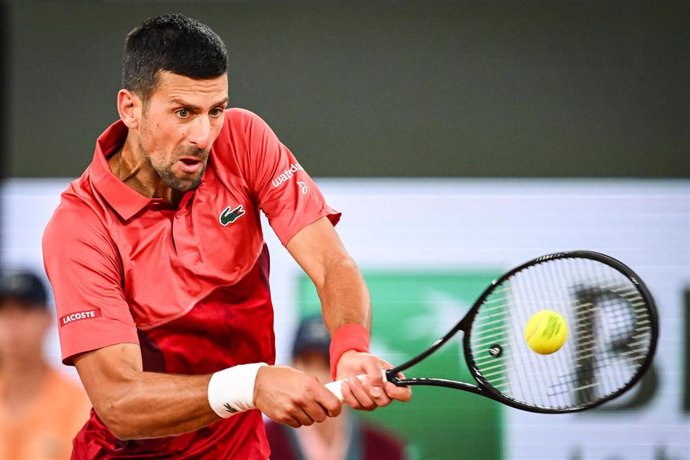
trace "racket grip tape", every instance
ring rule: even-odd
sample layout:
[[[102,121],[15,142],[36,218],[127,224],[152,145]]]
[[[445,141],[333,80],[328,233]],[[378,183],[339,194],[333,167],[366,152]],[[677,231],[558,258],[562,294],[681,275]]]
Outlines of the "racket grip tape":
[[[338,398],[340,402],[343,402],[342,384],[346,380],[342,379],[344,380],[339,380],[327,383],[325,387],[330,391]],[[357,378],[364,383],[368,377],[365,375],[358,375]],[[386,370],[381,370],[383,379],[384,381],[388,381],[387,380]]]

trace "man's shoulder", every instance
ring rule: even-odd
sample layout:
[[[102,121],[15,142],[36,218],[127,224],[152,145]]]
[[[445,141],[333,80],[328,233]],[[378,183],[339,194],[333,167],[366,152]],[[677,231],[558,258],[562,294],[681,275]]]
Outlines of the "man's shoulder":
[[[102,227],[102,210],[98,200],[89,179],[88,169],[81,177],[71,182],[61,194],[59,203],[45,228],[44,236],[53,233],[58,234],[58,241],[63,240],[64,235],[75,235],[83,229],[92,229],[96,227]]]
[[[60,201],[58,206],[55,211],[54,216],[70,215],[75,213],[82,214],[88,209],[92,209],[97,200],[95,193],[90,182],[90,176],[88,168],[82,176],[70,182],[60,196]]]

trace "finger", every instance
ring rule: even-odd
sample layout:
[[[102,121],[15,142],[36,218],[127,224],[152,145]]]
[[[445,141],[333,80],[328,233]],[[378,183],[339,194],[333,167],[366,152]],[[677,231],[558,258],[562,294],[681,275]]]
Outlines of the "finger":
[[[405,379],[405,376],[403,372],[401,371],[400,371],[395,374],[395,378],[401,379]],[[387,375],[387,379],[388,378],[388,374],[391,370],[392,369],[387,369],[386,371]]]
[[[375,408],[376,404],[369,395],[360,379],[353,377],[348,377],[343,383],[343,394],[345,402],[353,408],[363,410],[371,410]]]
[[[315,400],[325,411],[329,417],[337,417],[340,413],[342,409],[342,404],[340,400],[330,391],[324,386],[323,391],[319,391],[316,393]]]
[[[296,419],[288,415],[286,415],[280,418],[271,418],[275,421],[279,423],[287,425],[293,428],[298,428],[302,425]]]
[[[370,397],[375,403],[379,407],[383,407],[389,405],[392,401],[388,394],[383,386],[372,386],[371,384],[365,387],[369,392]]]
[[[368,385],[366,387],[373,401],[380,407],[389,405],[392,401],[387,392],[384,385],[388,382],[384,377],[383,369],[392,367],[390,366],[392,365],[381,359],[374,361],[370,361],[365,364],[365,369],[367,373],[367,381]]]
[[[399,386],[387,381],[385,385],[385,390],[388,396],[392,399],[404,402],[411,400],[412,396],[412,392],[411,388],[404,386]],[[397,378],[401,379],[405,379],[405,375],[401,372],[396,373]]]
[[[369,361],[365,364],[364,369],[366,373],[367,380],[371,386],[383,387],[384,381],[383,373],[383,369],[386,368],[386,365],[390,366],[385,361],[379,360],[381,361]]]
[[[309,426],[313,424],[314,420],[306,413],[302,407],[296,406],[289,411],[290,416],[301,426]]]
[[[385,391],[387,395],[390,399],[399,401],[404,402],[411,400],[412,396],[412,390],[408,387],[400,387],[390,382],[386,382],[385,387]]]
[[[296,413],[295,416],[303,425],[310,425],[316,422],[322,422],[329,414],[323,405],[328,405],[332,407],[335,401],[336,408],[340,404],[336,397],[322,384],[315,378],[308,378],[303,383],[301,395],[295,397],[291,406],[297,410],[298,408],[301,413]]]
[[[303,412],[305,413],[312,422],[321,422],[325,420],[328,416],[327,411],[317,401],[311,401],[302,407]]]

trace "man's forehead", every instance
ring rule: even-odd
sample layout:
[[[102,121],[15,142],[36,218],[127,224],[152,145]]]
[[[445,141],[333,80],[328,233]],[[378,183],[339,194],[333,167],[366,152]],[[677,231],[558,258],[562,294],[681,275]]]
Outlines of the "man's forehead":
[[[160,73],[158,81],[153,96],[164,101],[171,102],[176,102],[181,99],[186,100],[204,101],[208,100],[209,103],[217,103],[228,97],[228,88],[227,73],[219,77],[207,79],[196,79],[185,76],[164,71]]]
[[[11,297],[0,299],[0,314],[4,312],[10,312],[14,313],[18,312],[25,313],[23,312],[30,313],[36,311],[40,311],[41,309],[35,307],[25,301]]]

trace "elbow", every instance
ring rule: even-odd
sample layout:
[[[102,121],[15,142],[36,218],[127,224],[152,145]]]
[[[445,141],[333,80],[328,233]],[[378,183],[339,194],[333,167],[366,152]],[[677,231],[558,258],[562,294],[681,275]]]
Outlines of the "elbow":
[[[134,433],[122,426],[117,424],[105,423],[104,423],[108,429],[118,440],[123,441],[128,441],[138,439],[138,437],[134,435]]]
[[[113,435],[119,440],[124,441],[128,441],[142,438],[136,435],[133,431],[128,429],[124,426],[120,424],[114,424],[106,424],[106,426]]]
[[[100,407],[94,407],[99,418],[109,431],[118,439],[124,441],[139,439],[143,437],[138,428],[136,422],[133,418],[133,413],[124,409],[121,401],[112,401]]]

